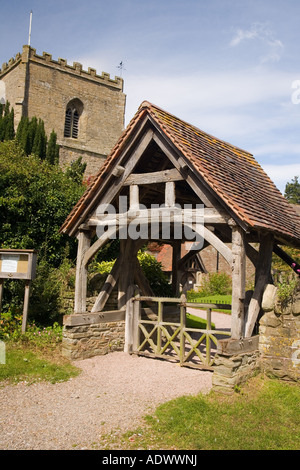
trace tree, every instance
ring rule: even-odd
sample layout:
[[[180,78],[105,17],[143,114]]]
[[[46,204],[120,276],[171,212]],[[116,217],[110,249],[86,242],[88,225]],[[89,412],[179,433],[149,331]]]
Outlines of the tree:
[[[47,158],[47,137],[45,132],[44,121],[41,119],[37,119],[37,117],[33,117],[31,120],[27,117],[23,116],[20,121],[17,129],[16,136],[16,140],[27,155],[33,154],[37,156],[43,160]],[[52,141],[51,146],[53,146],[53,142],[54,136],[52,136]],[[53,164],[58,162],[54,160]]]
[[[76,246],[74,240],[60,234],[59,229],[72,208],[77,202],[85,189],[82,183],[69,178],[58,165],[52,165],[34,155],[26,156],[14,140],[0,143],[0,209],[1,219],[0,248],[14,248],[37,249],[39,260],[44,259],[52,266],[58,266],[65,255],[66,247],[70,246],[71,256],[75,258],[76,254]]]
[[[46,160],[51,164],[57,164],[59,161],[59,147],[56,142],[57,142],[57,136],[53,129],[50,135],[46,153]]]
[[[80,157],[76,160],[72,161],[70,167],[66,169],[66,176],[74,181],[78,183],[82,181],[84,172],[86,168],[87,164],[86,163],[82,163],[82,157]]]
[[[286,185],[285,189],[285,193],[284,195],[285,197],[290,203],[295,204],[300,204],[300,182],[298,181],[299,177],[295,176],[292,180],[292,182],[288,182]]]
[[[10,104],[7,100],[5,105],[4,107],[2,103],[0,109],[0,142],[4,141],[11,140],[13,139],[15,135],[14,128],[14,111],[13,107],[10,111]]]

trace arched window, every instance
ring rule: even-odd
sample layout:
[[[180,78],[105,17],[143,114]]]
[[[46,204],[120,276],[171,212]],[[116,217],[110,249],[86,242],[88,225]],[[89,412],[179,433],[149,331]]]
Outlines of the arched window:
[[[77,139],[78,138],[79,126],[79,120],[83,109],[83,105],[81,101],[77,99],[74,99],[68,103],[66,111],[65,118],[64,137]]]

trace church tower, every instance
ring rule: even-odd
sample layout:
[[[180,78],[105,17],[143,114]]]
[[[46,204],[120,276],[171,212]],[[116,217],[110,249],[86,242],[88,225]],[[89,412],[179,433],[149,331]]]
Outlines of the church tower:
[[[124,128],[125,105],[126,99],[123,89],[123,80],[119,77],[111,78],[108,73],[97,74],[95,69],[91,68],[85,71],[80,63],[75,62],[70,66],[65,59],[53,60],[51,54],[45,53],[38,55],[35,49],[26,44],[21,52],[1,66],[0,73],[0,101],[10,101],[10,106],[14,108],[16,129],[22,116],[32,117],[36,116],[44,121],[46,134],[49,136],[53,129],[57,135],[57,142],[60,147],[60,165],[65,167],[82,155],[82,161],[87,163],[86,176],[95,174],[102,165],[107,155],[117,141]]]

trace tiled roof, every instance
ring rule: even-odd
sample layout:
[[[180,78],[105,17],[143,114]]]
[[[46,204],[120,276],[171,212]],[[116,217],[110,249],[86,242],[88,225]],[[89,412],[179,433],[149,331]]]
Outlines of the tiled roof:
[[[62,227],[62,231],[68,231],[68,227],[77,219],[89,199],[102,184],[111,164],[115,161],[119,153],[135,130],[138,121],[149,115],[154,123],[173,145],[177,148],[193,170],[198,173],[212,191],[237,217],[242,223],[251,229],[265,229],[286,240],[300,245],[300,217],[294,209],[283,196],[255,159],[251,154],[204,132],[150,103],[144,101],[138,111],[124,132],[91,185],[70,214]]]

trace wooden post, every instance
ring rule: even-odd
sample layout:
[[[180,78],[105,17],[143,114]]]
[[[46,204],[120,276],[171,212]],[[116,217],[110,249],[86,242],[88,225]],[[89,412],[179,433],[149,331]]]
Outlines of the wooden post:
[[[87,250],[89,249],[91,241],[91,234],[87,231],[81,230],[78,235],[78,247],[76,269],[75,292],[74,313],[85,313],[86,311],[87,280],[87,267],[84,263],[84,256]]]
[[[258,260],[256,268],[256,282],[254,292],[252,297],[250,301],[245,324],[245,338],[251,337],[257,319],[261,308],[261,304],[264,290],[270,279],[270,274],[272,259],[272,255],[274,242],[274,238],[272,234],[265,234],[267,235],[262,235],[258,257]]]
[[[245,246],[244,233],[242,228],[234,224],[231,224],[232,228],[232,257],[233,255],[232,264],[232,292],[231,337],[234,339],[239,339],[243,337],[244,329],[244,312],[245,290],[246,268],[246,261]]]
[[[25,287],[24,302],[23,309],[22,328],[22,333],[25,333],[27,324],[28,310],[29,301],[30,289],[30,281],[26,281],[25,283]]]
[[[130,188],[130,210],[135,210],[135,211],[139,209],[139,186],[137,185],[131,185]]]
[[[158,307],[157,326],[157,347],[156,354],[159,355],[161,354],[161,342],[162,338],[161,331],[161,324],[163,320],[163,304],[160,300],[158,303]]]
[[[175,297],[179,295],[179,284],[180,286],[179,271],[178,267],[181,257],[181,241],[172,244],[172,283],[173,293]]]
[[[136,299],[133,303],[133,312],[132,331],[133,341],[132,348],[132,352],[137,351],[140,344],[140,333],[139,322],[141,318],[141,302],[137,300]],[[135,291],[136,293],[135,298],[140,297],[140,293],[136,287]]]
[[[135,292],[135,286],[131,284],[127,290],[126,312],[125,321],[125,336],[124,353],[128,353],[132,352],[133,342],[133,312],[134,308],[133,303],[133,299]]]
[[[137,252],[140,245],[138,242],[129,238],[127,239],[121,239],[120,242],[121,271],[120,273],[118,287],[119,290],[118,295],[118,308],[122,309],[126,308],[126,299],[127,291],[130,285],[134,283],[134,278],[136,267],[137,262],[138,264],[137,256]]]
[[[121,268],[121,261],[120,257],[118,257],[114,264],[112,269],[105,282],[99,294],[91,311],[91,313],[97,312],[101,311],[104,307],[110,295],[118,280],[120,274]]]
[[[175,191],[175,184],[172,180],[172,182],[167,182],[165,186],[165,205],[168,207],[174,207],[175,205],[175,198],[176,200]]]
[[[0,279],[0,317],[1,315],[2,301],[3,297],[3,293],[4,279]]]
[[[180,300],[180,362],[181,366],[184,362],[185,350],[185,338],[184,334],[186,326],[186,300],[187,300],[185,295],[183,294],[182,293]]]

